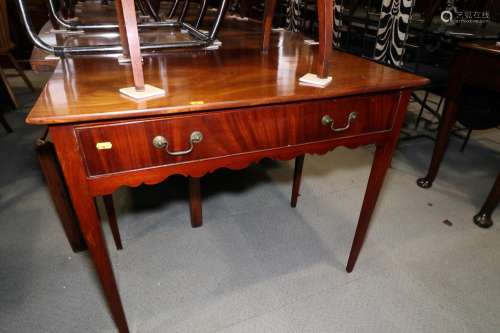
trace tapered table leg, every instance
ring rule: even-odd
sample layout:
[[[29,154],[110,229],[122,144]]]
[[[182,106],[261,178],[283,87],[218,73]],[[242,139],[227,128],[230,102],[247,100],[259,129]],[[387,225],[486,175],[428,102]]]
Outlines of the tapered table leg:
[[[406,112],[411,92],[406,91],[401,93],[395,120],[393,124],[393,130],[390,139],[382,145],[377,146],[362,206],[350,253],[346,270],[350,273],[353,269],[358,257],[365,238],[374,209],[388,169],[398,140],[400,129],[404,119]]]
[[[201,193],[200,178],[189,177],[189,200],[190,210],[191,224],[193,228],[202,226],[202,210]]]
[[[479,213],[473,217],[473,222],[480,227],[484,228],[488,228],[492,226],[493,222],[491,218],[492,213],[498,205],[500,201],[500,172],[488,196]]]
[[[116,326],[121,333],[129,333],[127,322],[115,278],[99,219],[93,198],[89,193],[85,167],[79,153],[77,139],[71,126],[62,126],[60,127],[50,127],[50,134],[54,142],[57,154],[70,194],[73,205],[85,240],[87,245],[109,307]]]
[[[296,207],[299,194],[300,187],[302,174],[303,166],[305,155],[301,155],[297,157],[296,156],[295,163],[294,174],[292,190],[291,201],[291,207]]]
[[[70,199],[68,191],[62,175],[53,144],[44,140],[40,139],[35,142],[35,147],[40,166],[49,190],[50,195],[53,202],[69,243],[74,252],[79,252],[87,249],[83,236],[81,231],[72,205]]]
[[[119,230],[117,222],[116,214],[112,197],[112,195],[106,195],[102,197],[104,202],[106,212],[108,217],[108,221],[113,237],[116,247],[118,250],[122,250],[123,248]]]

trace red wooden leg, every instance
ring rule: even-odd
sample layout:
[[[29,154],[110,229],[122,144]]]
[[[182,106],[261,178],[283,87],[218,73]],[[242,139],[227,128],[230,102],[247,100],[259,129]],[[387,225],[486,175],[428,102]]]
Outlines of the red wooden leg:
[[[353,269],[363,244],[370,221],[387,171],[390,165],[391,159],[397,143],[401,126],[405,116],[411,92],[409,91],[403,91],[400,95],[395,118],[391,135],[387,142],[382,145],[377,146],[362,206],[350,253],[346,270],[350,273]]]
[[[79,152],[77,140],[72,126],[57,126],[50,128],[50,135],[54,142],[57,154],[66,182],[75,211],[85,240],[88,248],[114,321],[120,333],[127,333],[129,332],[127,323],[107,249],[101,226],[93,198],[89,193],[86,172]]]
[[[123,248],[122,244],[116,216],[112,195],[106,195],[102,197],[104,198],[103,199],[106,211],[108,217],[108,221],[113,237],[116,247],[118,250],[122,250]]]
[[[270,39],[272,28],[272,23],[277,0],[266,0],[265,2],[265,6],[263,22],[263,27],[262,44],[261,49],[262,47],[262,52],[267,52],[269,48],[270,43]]]
[[[193,228],[202,227],[202,212],[201,193],[200,178],[189,177],[189,202],[190,206],[191,224]]]
[[[326,78],[328,75],[328,61],[330,57],[332,47],[333,37],[333,16],[334,0],[317,0],[317,4],[319,39],[319,47],[317,59],[317,75],[321,78]]]
[[[291,207],[296,207],[299,194],[300,186],[301,182],[302,172],[305,155],[299,155],[295,160],[294,176],[293,181],[291,200]]]
[[[64,179],[63,178],[54,148],[53,143],[40,139],[35,142],[35,147],[40,166],[49,190],[50,195],[66,236],[71,247],[74,252],[79,252],[87,249],[86,245],[75,214]]]

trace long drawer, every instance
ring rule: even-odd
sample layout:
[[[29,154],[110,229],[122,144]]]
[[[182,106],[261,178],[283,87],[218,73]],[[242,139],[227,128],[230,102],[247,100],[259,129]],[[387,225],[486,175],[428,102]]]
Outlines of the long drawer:
[[[173,116],[136,121],[125,121],[120,123],[87,125],[76,128],[76,133],[85,161],[87,172],[91,176],[219,157],[298,144],[358,135],[390,129],[397,99],[397,94],[338,99],[273,106],[228,110]]]

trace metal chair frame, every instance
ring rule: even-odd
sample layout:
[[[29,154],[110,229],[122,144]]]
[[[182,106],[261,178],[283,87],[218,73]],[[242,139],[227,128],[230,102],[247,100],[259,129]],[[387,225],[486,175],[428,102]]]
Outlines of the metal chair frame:
[[[138,28],[150,28],[166,26],[177,27],[187,30],[194,39],[189,41],[181,41],[166,43],[146,43],[141,45],[141,50],[145,51],[149,50],[192,47],[205,47],[211,45],[215,40],[223,18],[229,4],[229,0],[222,0],[220,4],[216,17],[211,29],[207,34],[202,32],[195,27],[188,23],[184,22],[186,13],[180,16],[178,20],[172,20],[159,22],[138,24]],[[120,44],[96,46],[69,46],[51,45],[42,40],[35,31],[26,5],[25,0],[16,0],[21,20],[27,32],[28,36],[36,47],[53,54],[62,57],[69,55],[84,55],[108,53],[121,53],[123,50]],[[118,29],[118,24],[82,25],[73,24],[60,18],[57,14],[53,1],[49,0],[49,5],[51,14],[56,21],[68,30],[95,30]],[[200,24],[203,17],[200,13],[196,24]],[[186,12],[190,0],[186,0]]]

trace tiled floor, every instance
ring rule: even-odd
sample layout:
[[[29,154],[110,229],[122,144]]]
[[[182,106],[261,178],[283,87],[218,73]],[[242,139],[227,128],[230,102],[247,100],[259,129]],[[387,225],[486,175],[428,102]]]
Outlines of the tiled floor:
[[[161,185],[120,190],[114,195],[125,249],[119,253],[113,248],[108,226],[104,226],[130,327],[134,332],[498,332],[500,325],[500,263],[499,212],[493,214],[497,224],[487,230],[477,228],[471,221],[488,193],[500,165],[500,130],[476,132],[464,154],[458,152],[461,140],[453,138],[439,177],[432,189],[422,190],[415,185],[416,178],[425,174],[434,143],[424,138],[400,143],[387,179],[364,247],[354,272],[347,275],[345,266],[374,150],[370,147],[354,150],[342,148],[324,156],[307,156],[299,206],[293,210],[289,204],[293,163],[268,161],[241,171],[222,170],[203,178],[204,227],[195,230],[190,228],[185,178],[173,177]],[[43,182],[32,147],[33,141],[44,129],[25,125],[23,121],[30,104],[30,95],[25,93],[26,108],[5,114],[16,132],[10,135],[0,132],[0,332],[114,332],[114,327],[87,254],[73,254],[68,246]],[[453,223],[450,227],[441,222],[447,219]]]

